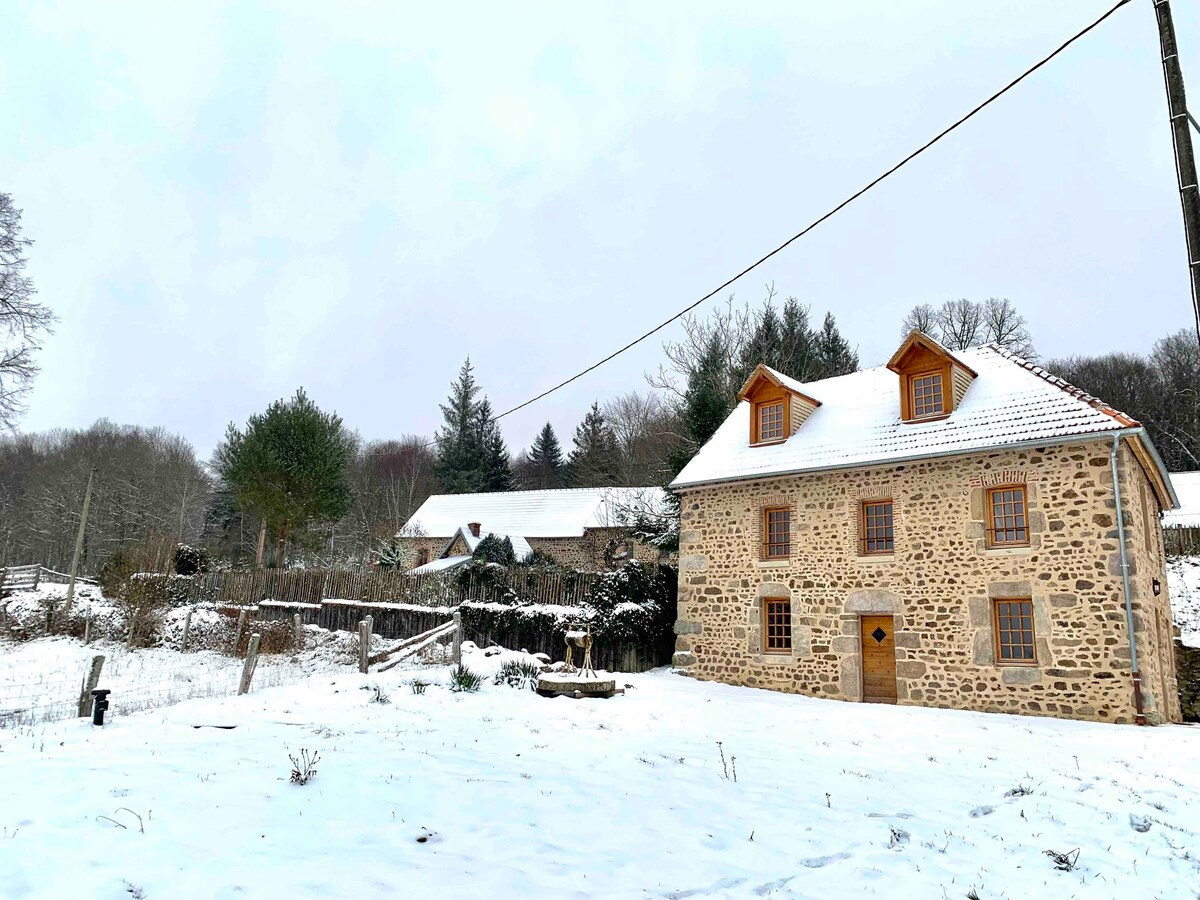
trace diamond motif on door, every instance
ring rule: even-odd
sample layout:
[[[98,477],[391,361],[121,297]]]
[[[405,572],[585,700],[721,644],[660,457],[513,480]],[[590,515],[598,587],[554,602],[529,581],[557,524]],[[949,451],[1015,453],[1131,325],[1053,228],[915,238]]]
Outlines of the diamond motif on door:
[[[887,636],[886,632],[878,626],[871,634],[877,643],[881,643]]]

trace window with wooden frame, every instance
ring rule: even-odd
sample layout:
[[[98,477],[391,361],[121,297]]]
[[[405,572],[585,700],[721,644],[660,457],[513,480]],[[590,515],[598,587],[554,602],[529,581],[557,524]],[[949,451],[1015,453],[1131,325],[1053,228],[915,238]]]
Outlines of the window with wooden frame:
[[[791,599],[781,598],[766,598],[762,601],[763,615],[763,652],[768,653],[788,654],[792,651]]]
[[[889,499],[864,500],[861,505],[860,524],[860,552],[864,555],[891,554],[894,550],[894,535],[893,502]]]
[[[912,415],[913,419],[929,418],[946,414],[944,375],[943,371],[934,371],[909,376],[909,386]]]
[[[780,441],[786,438],[786,430],[785,400],[755,403],[756,426],[755,443],[763,443]]]
[[[1024,484],[992,488],[987,491],[988,543],[989,547],[1025,546],[1029,544],[1027,493]]]
[[[786,507],[771,507],[763,510],[763,556],[766,560],[787,558],[790,554],[791,545],[790,536],[790,509]]]
[[[1029,665],[1036,664],[1036,650],[1034,630],[1032,601],[1028,599],[1006,599],[994,601],[995,659],[997,665]]]

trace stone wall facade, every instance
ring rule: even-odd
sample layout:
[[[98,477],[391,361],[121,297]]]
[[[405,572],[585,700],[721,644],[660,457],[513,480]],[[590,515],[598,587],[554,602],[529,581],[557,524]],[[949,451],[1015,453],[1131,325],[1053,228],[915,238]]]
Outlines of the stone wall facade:
[[[679,614],[675,665],[696,677],[851,701],[862,700],[861,615],[893,615],[897,693],[899,704],[1056,716],[1122,723],[1136,718],[1108,441],[925,460],[884,468],[864,468],[688,489],[682,495]],[[1161,533],[1148,477],[1125,445],[1118,456],[1134,622],[1147,721],[1180,721]],[[1037,662],[1033,666],[996,665],[993,603],[999,599],[1032,599]],[[986,488],[1017,483],[1026,485],[1030,546],[992,549],[987,542]],[[867,557],[860,552],[860,503],[869,498],[893,500],[894,551]],[[763,653],[763,599],[779,597],[791,600],[792,651],[786,655]],[[791,509],[791,554],[784,560],[762,559],[762,511],[769,506]]]
[[[590,528],[582,537],[554,538],[525,537],[533,550],[548,553],[561,565],[588,571],[602,571],[609,567],[606,562],[610,545],[614,545],[613,566],[631,557],[647,563],[666,562],[671,560],[661,557],[658,549],[633,540],[620,528]],[[427,554],[426,563],[441,556],[451,538],[447,535],[443,537],[400,537],[400,541],[408,544],[414,550],[414,559],[418,559],[422,550]],[[448,555],[456,555],[469,553],[461,539]]]

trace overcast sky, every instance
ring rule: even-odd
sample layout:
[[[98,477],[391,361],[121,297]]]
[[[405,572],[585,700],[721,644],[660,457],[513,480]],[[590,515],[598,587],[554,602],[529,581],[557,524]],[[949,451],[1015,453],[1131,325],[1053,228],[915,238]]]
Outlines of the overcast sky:
[[[300,386],[369,440],[434,431],[439,403],[468,353],[496,410],[507,409],[596,360],[702,295],[861,186],[1100,14],[1111,0],[939,0],[753,3],[264,4],[247,2],[0,4],[0,190],[12,194],[32,240],[29,274],[62,321],[39,358],[43,367],[23,429],[86,425],[100,417],[180,431],[207,457],[225,429]],[[961,130],[735,287],[737,300],[762,298],[765,283],[835,316],[866,366],[883,363],[898,344],[901,318],[914,303],[1006,296],[1028,317],[1041,355],[1149,349],[1154,340],[1191,322],[1181,222],[1152,2],[1137,0]],[[645,387],[642,375],[661,361],[661,340],[655,339],[502,424],[511,450],[523,448],[550,419],[565,442],[590,401]],[[1200,97],[1200,9],[1176,2],[1176,26],[1193,97]]]

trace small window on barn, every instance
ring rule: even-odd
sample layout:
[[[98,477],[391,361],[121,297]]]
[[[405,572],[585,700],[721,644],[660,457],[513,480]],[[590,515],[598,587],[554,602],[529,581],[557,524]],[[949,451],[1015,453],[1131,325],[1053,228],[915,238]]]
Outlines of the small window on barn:
[[[890,554],[894,551],[893,502],[891,500],[867,500],[862,503],[860,528],[861,538],[861,552],[865,555]]]
[[[939,371],[910,376],[910,383],[912,416],[916,419],[940,416],[945,412],[943,373]]]
[[[774,402],[762,403],[757,405],[757,443],[777,441],[784,439],[785,435],[785,402],[781,400]]]
[[[763,555],[765,559],[783,559],[790,556],[790,510],[785,507],[766,508],[763,513]]]
[[[1025,599],[1017,600],[997,600],[994,604],[994,619],[996,650],[996,664],[1001,665],[1030,665],[1036,662],[1032,601]]]
[[[1016,546],[1025,546],[1029,544],[1029,536],[1026,489],[1024,485],[991,488],[987,493],[987,505],[989,520],[988,532],[989,546],[995,547]]]
[[[786,654],[792,651],[791,599],[777,598],[768,598],[763,600],[763,647],[765,653],[773,653]]]

